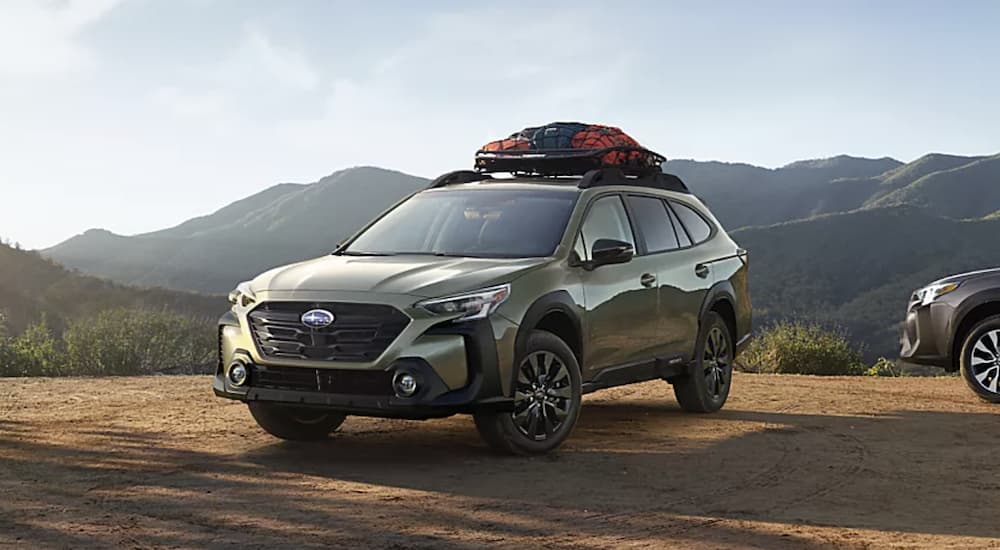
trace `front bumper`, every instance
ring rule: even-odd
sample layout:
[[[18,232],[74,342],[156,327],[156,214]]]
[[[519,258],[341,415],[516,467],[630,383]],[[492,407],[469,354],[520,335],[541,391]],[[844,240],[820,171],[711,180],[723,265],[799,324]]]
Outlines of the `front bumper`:
[[[951,324],[954,317],[954,309],[948,302],[934,302],[928,305],[922,305],[917,301],[911,301],[907,311],[900,342],[901,344],[900,359],[910,363],[933,366],[951,370],[955,369],[950,348],[949,336],[952,332]]]
[[[500,366],[509,363],[517,326],[502,317],[459,323],[441,323],[427,322],[401,335],[379,359],[369,364],[350,364],[333,361],[313,362],[263,360],[247,332],[240,316],[230,311],[219,322],[220,359],[213,385],[216,396],[247,402],[269,402],[298,406],[323,408],[354,415],[415,419],[433,418],[485,410],[511,410],[513,402],[506,394],[508,370]],[[414,396],[404,398],[394,394],[391,379],[402,370],[418,379],[418,391]],[[229,369],[237,363],[244,365],[251,372],[247,383],[235,387],[228,378]]]

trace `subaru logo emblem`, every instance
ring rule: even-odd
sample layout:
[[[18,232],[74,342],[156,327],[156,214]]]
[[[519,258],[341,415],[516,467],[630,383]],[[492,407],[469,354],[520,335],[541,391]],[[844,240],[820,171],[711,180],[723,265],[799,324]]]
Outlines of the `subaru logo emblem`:
[[[305,325],[311,328],[323,328],[329,326],[334,322],[335,318],[334,314],[329,311],[322,309],[314,309],[309,311],[308,311],[301,316],[301,322]]]

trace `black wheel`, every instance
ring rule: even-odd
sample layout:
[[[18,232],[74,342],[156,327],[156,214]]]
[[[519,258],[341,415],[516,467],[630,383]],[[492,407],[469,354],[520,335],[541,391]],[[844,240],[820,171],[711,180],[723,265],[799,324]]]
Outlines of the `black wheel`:
[[[981,398],[992,403],[1000,403],[1000,316],[992,316],[976,324],[965,338],[962,348],[960,359],[960,368],[962,376],[969,387]]]
[[[690,374],[674,381],[674,392],[679,403],[685,411],[703,413],[714,412],[722,408],[728,397],[732,381],[734,350],[733,338],[724,320],[716,312],[709,312],[702,325],[696,345],[695,364]]]
[[[476,427],[484,440],[494,448],[509,453],[525,455],[546,453],[555,449],[568,437],[577,420],[581,401],[581,379],[577,360],[567,344],[553,334],[542,331],[535,331],[530,334],[524,354],[517,359],[514,389],[514,410],[510,412],[483,412],[474,415]]]
[[[248,406],[251,414],[260,427],[272,435],[281,439],[303,441],[311,441],[324,439],[344,422],[346,415],[338,413],[316,409],[293,407],[273,403],[259,402],[250,402]]]

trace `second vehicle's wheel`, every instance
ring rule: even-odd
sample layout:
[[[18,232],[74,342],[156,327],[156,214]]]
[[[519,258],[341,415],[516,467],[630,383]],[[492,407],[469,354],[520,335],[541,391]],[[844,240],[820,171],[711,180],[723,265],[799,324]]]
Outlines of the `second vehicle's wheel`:
[[[577,360],[568,345],[554,334],[543,331],[535,331],[530,334],[524,354],[517,359],[514,393],[514,410],[510,412],[482,412],[474,415],[475,424],[483,439],[495,449],[514,454],[543,454],[556,448],[568,437],[577,420],[581,401],[581,379]]]
[[[679,403],[684,411],[703,413],[716,411],[722,408],[728,397],[732,381],[734,346],[730,332],[724,320],[716,312],[709,312],[702,325],[696,345],[695,356],[695,364],[690,374],[674,381],[674,392]]]
[[[960,368],[962,376],[967,384],[980,398],[993,403],[1000,403],[1000,316],[992,316],[976,324],[966,337],[963,343],[960,359]]]
[[[301,407],[291,407],[274,403],[260,402],[249,402],[248,406],[251,414],[260,427],[272,435],[281,439],[303,441],[311,441],[324,439],[344,422],[346,415],[319,409],[313,409]]]

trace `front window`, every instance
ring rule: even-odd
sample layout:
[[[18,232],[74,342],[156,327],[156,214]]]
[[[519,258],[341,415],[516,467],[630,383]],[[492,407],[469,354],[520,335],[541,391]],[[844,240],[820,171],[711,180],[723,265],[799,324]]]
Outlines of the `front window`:
[[[497,258],[543,257],[552,255],[560,242],[578,195],[570,191],[491,189],[483,189],[432,191],[419,194],[400,205],[377,221],[360,235],[341,253],[348,255],[378,255],[419,254],[449,256]]]
[[[590,260],[593,246],[596,241],[602,239],[611,239],[625,242],[634,246],[634,240],[628,217],[620,197],[616,194],[598,199],[593,203],[581,228],[580,240],[583,246],[584,259]]]

